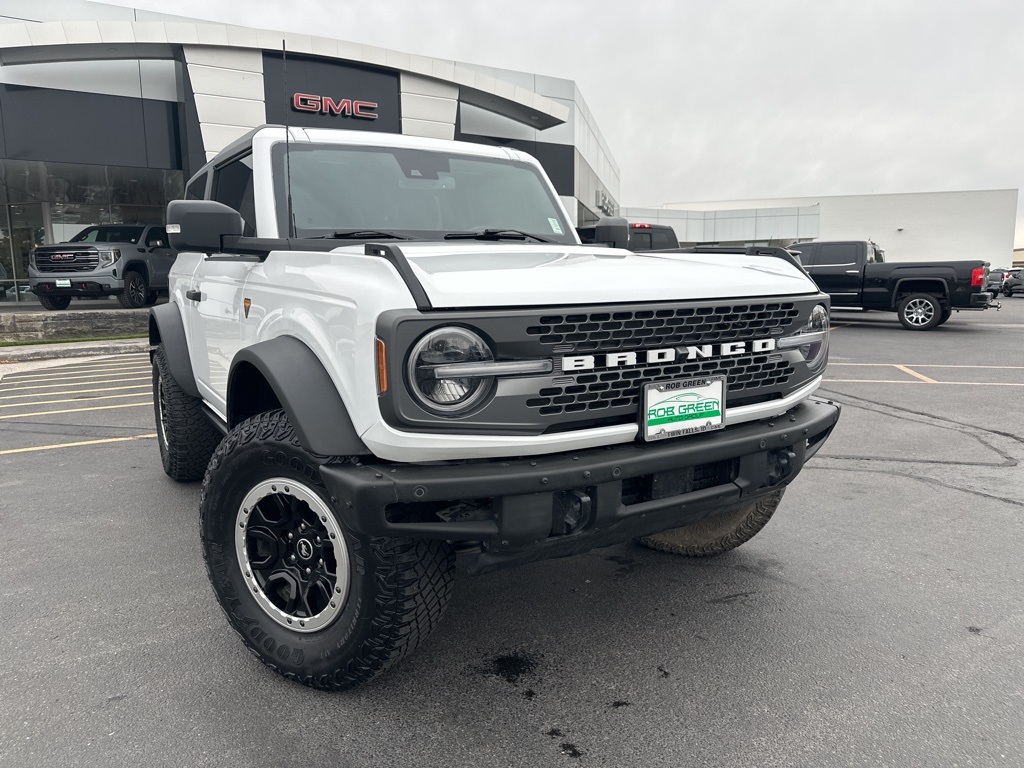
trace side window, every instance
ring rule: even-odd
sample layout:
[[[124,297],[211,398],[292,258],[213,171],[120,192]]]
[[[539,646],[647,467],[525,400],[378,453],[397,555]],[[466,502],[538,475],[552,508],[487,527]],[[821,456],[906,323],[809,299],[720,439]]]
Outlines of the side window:
[[[211,198],[238,211],[243,220],[243,236],[256,236],[255,217],[254,184],[252,165],[254,158],[249,154],[215,170]]]
[[[812,242],[808,242],[804,243],[797,243],[787,246],[789,250],[797,251],[800,253],[799,258],[801,264],[805,267],[814,264],[814,248]]]
[[[201,200],[205,198],[206,186],[209,173],[204,173],[195,179],[185,189],[185,200]]]
[[[863,245],[854,241],[849,243],[826,243],[820,244],[818,253],[814,261],[815,265],[842,266],[856,266],[859,257],[862,253]]]

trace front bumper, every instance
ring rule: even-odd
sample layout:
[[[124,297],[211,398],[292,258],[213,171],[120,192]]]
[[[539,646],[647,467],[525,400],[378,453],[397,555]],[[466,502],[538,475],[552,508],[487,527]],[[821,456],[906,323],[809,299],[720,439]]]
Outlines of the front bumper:
[[[324,482],[351,527],[362,534],[479,542],[481,547],[470,570],[484,572],[542,559],[566,556],[694,522],[723,509],[771,492],[789,483],[826,440],[839,418],[840,406],[811,397],[773,420],[739,425],[709,434],[652,443],[636,443],[547,456],[437,464],[397,465],[393,464],[323,465],[320,471]],[[449,519],[426,522],[403,522],[437,510],[449,510]],[[468,501],[462,512],[455,504]]]
[[[79,276],[31,278],[30,285],[32,292],[38,296],[95,296],[117,294],[123,292],[123,281],[112,277]],[[57,279],[70,281],[70,287],[58,287]]]

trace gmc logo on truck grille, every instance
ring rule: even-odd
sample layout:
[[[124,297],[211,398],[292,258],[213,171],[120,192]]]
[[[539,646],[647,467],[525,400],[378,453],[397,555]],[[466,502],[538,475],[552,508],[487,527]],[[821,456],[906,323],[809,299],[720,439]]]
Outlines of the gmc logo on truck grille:
[[[320,113],[326,115],[351,117],[372,120],[377,119],[378,115],[375,111],[379,104],[374,102],[354,100],[345,98],[336,100],[331,97],[302,93],[295,93],[292,98],[292,106],[294,110],[302,112]]]
[[[72,253],[54,253],[49,255],[50,261],[74,261],[76,258],[76,254]]]

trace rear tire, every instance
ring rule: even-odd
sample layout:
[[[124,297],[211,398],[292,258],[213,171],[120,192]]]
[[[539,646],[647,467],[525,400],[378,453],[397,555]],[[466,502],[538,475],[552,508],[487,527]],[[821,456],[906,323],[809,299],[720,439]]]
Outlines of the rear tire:
[[[762,530],[776,510],[784,494],[784,488],[758,499],[715,514],[691,525],[636,539],[641,545],[663,552],[691,557],[709,557],[719,555],[743,544]]]
[[[53,311],[58,311],[67,309],[71,302],[71,298],[67,296],[38,296],[40,303],[46,310]]]
[[[936,325],[936,327],[943,325],[945,323],[951,318],[953,311],[952,309],[944,309],[940,317],[939,321]]]
[[[175,481],[186,482],[202,479],[210,459],[222,436],[204,413],[201,400],[186,393],[171,375],[163,347],[158,346],[153,356],[153,396],[158,445],[164,472]]]
[[[214,453],[204,480],[201,508],[201,533],[208,573],[221,607],[246,646],[268,666],[287,678],[318,689],[341,690],[363,683],[391,667],[415,648],[440,621],[452,593],[456,561],[449,542],[364,536],[347,527],[344,513],[323,485],[318,469],[329,458],[312,454],[301,446],[285,413],[279,410],[252,417],[233,428]]]
[[[1007,298],[1012,297],[1013,293],[1013,290],[1009,288],[1003,288],[1003,293]],[[995,298],[995,294],[994,293],[993,298]]]
[[[907,296],[899,302],[897,312],[900,323],[908,330],[920,331],[929,330],[940,324],[943,309],[938,299],[932,294],[916,293]]]
[[[137,309],[144,306],[148,297],[149,291],[145,278],[140,272],[134,270],[130,270],[124,273],[124,289],[118,296],[118,300],[122,307],[130,309]]]

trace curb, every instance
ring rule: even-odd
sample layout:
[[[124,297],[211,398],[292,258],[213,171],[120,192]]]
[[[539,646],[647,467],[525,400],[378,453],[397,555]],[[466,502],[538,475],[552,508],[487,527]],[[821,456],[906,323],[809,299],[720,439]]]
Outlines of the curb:
[[[0,364],[80,357],[146,352],[150,347],[148,339],[143,338],[135,340],[62,343],[56,343],[4,348],[0,348]]]

